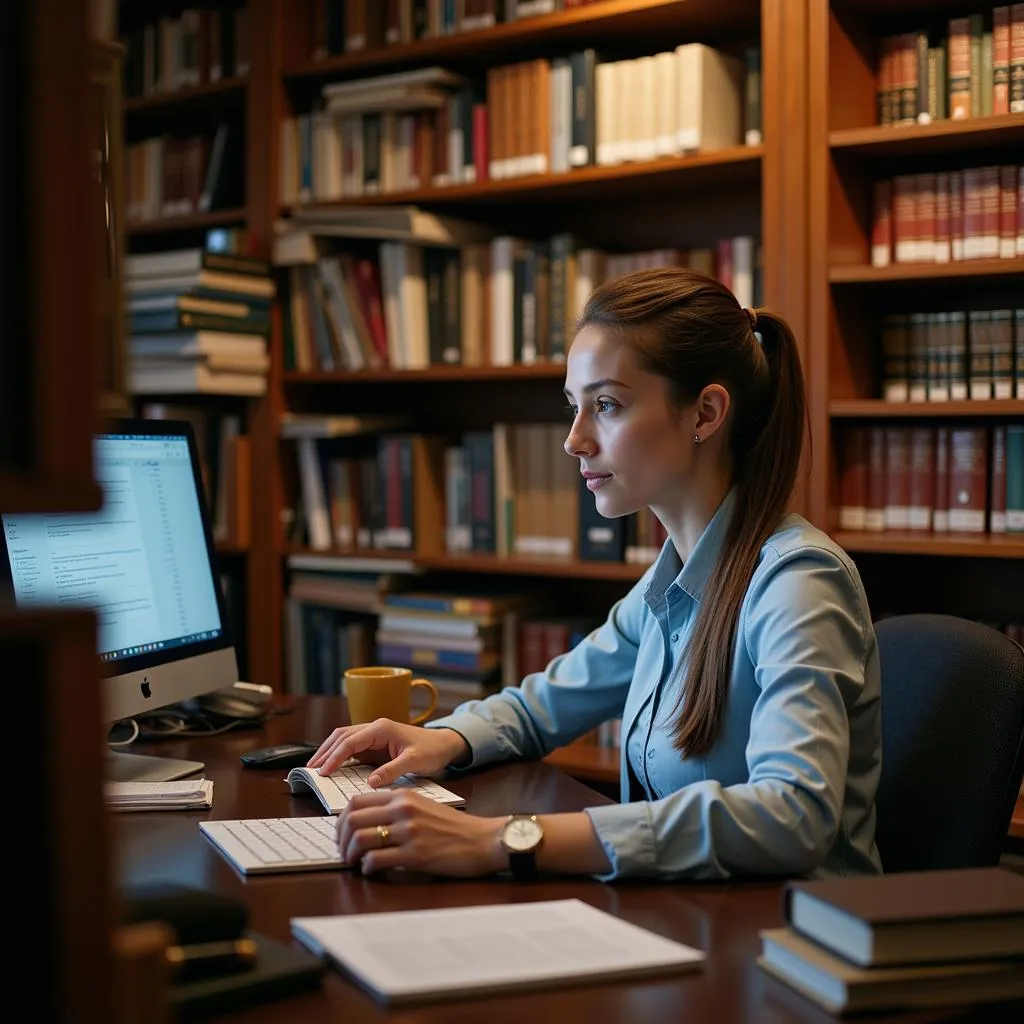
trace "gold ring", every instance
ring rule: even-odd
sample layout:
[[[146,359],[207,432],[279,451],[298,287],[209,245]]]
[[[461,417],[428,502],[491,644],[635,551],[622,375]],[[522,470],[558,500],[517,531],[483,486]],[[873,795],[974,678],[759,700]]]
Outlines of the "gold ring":
[[[385,847],[389,845],[389,839],[390,833],[388,828],[383,825],[377,825],[377,832],[380,842],[380,847]]]

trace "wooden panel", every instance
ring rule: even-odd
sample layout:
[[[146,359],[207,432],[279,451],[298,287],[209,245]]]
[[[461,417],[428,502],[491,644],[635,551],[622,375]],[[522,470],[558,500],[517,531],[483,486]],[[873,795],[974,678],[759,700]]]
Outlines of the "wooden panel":
[[[941,120],[925,125],[854,127],[830,132],[829,143],[833,150],[861,157],[904,156],[929,156],[953,151],[961,155],[966,147],[976,148],[987,146],[1005,147],[1024,144],[1024,114],[1016,113],[964,120]]]
[[[807,278],[809,251],[808,159],[809,127],[806,115],[809,83],[808,65],[802,56],[806,51],[808,24],[807,0],[762,0],[762,114],[765,145],[762,181],[762,238],[765,305],[783,314],[796,335],[807,384],[811,384],[814,362],[820,358],[816,340],[810,329]],[[811,445],[805,445],[804,458],[792,504],[795,510],[809,515],[809,475],[812,471],[812,446],[818,444],[811,419]]]
[[[837,542],[849,551],[881,553],[945,555],[960,557],[1003,558],[1024,559],[1024,538],[1012,535],[956,534],[935,535],[922,533],[891,531],[883,531],[876,533],[863,533],[841,532],[835,534]]]
[[[1007,259],[980,259],[943,263],[924,264],[915,263],[892,264],[887,267],[876,267],[864,263],[842,266],[832,266],[829,270],[828,279],[835,284],[866,284],[885,285],[924,280],[935,282],[951,281],[961,279],[979,279],[1002,280],[1019,284],[1024,280],[1024,258]]]
[[[877,124],[876,77],[875,71],[877,44],[858,17],[836,5],[832,5],[827,42],[828,80],[827,100],[828,106],[828,128],[834,130]]]
[[[649,162],[610,166],[590,166],[559,174],[543,174],[402,192],[396,191],[303,206],[312,211],[354,205],[417,205],[424,206],[567,201],[575,203],[600,198],[642,197],[711,185],[736,184],[758,180],[762,155],[761,147],[736,146],[727,149],[679,157],[668,157]]]
[[[98,508],[101,495],[92,478],[91,436],[98,421],[96,411],[99,383],[95,322],[95,220],[90,214],[88,47],[86,6],[83,0],[41,0],[29,5],[14,5],[24,19],[22,39],[14,39],[25,55],[24,72],[13,93],[23,104],[22,136],[9,141],[9,152],[23,156],[23,182],[18,197],[30,227],[13,264],[24,267],[26,278],[14,278],[15,303],[24,303],[24,317],[15,336],[5,329],[2,345],[23,347],[14,361],[24,385],[26,369],[28,380],[20,405],[22,469],[0,468],[0,494],[5,511],[37,511],[49,506],[83,511]],[[69,422],[83,428],[69,430]]]
[[[245,223],[248,215],[245,207],[240,207],[143,221],[130,221],[126,227],[127,234],[131,236],[154,234],[168,234],[176,232],[204,232],[210,228],[227,226]]]
[[[243,95],[247,80],[245,77],[231,77],[215,82],[208,82],[201,85],[182,88],[175,91],[153,95],[134,96],[126,99],[123,106],[125,116],[129,118],[137,114],[149,115],[155,112],[175,111],[190,114],[198,107],[209,108],[212,101],[222,100],[226,97]]]
[[[284,685],[283,614],[284,573],[279,551],[281,532],[280,514],[284,507],[283,465],[279,455],[278,427],[284,406],[282,381],[283,349],[279,306],[274,305],[270,343],[271,360],[266,395],[252,404],[249,425],[252,450],[252,552],[250,556],[247,613],[250,652],[249,667],[250,680],[282,690]],[[254,254],[269,257],[274,222],[278,206],[278,131],[283,112],[284,92],[281,76],[281,41],[284,30],[285,0],[252,0],[250,7],[250,84],[247,95],[246,134],[246,194],[250,243]],[[290,16],[298,5],[289,2]]]
[[[31,895],[31,912],[21,916],[17,931],[18,946],[31,961],[33,975],[47,979],[32,989],[32,1018],[69,1024],[112,1020],[111,943],[113,902],[106,816],[102,798],[104,731],[102,726],[94,615],[84,612],[0,614],[0,662],[4,667],[5,688],[13,700],[13,765],[30,766],[32,796],[20,811],[29,817],[19,832],[20,851],[17,870],[22,889]]]
[[[888,418],[931,418],[944,419],[977,418],[982,419],[1024,417],[1024,400],[1016,399],[980,401],[922,402],[888,402],[878,399],[835,399],[829,402],[829,413],[833,418],[844,417],[863,419]]]

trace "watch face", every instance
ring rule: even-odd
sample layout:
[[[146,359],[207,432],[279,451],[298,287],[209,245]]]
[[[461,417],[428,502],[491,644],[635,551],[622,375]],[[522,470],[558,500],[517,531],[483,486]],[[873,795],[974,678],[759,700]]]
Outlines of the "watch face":
[[[504,826],[502,836],[503,842],[507,849],[513,852],[526,851],[533,849],[540,841],[543,835],[542,829],[538,822],[528,817],[515,817]]]

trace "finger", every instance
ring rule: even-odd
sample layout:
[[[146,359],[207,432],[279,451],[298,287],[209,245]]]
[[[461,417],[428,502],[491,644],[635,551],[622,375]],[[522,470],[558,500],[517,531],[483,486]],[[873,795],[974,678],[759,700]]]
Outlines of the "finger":
[[[371,851],[379,851],[402,845],[394,833],[392,826],[379,823],[370,827],[357,829],[348,836],[346,840],[339,841],[339,851],[345,864],[355,864]]]
[[[374,788],[390,785],[403,775],[412,770],[412,764],[414,757],[411,752],[405,751],[393,759],[379,766],[367,776],[367,783]]]
[[[351,727],[339,727],[334,729],[328,737],[323,742],[306,764],[310,767],[318,767],[337,743],[343,739],[345,733],[351,729]]]
[[[392,868],[410,867],[407,862],[409,855],[408,849],[400,845],[396,845],[385,848],[376,848],[365,853],[361,859],[359,869],[364,876]]]
[[[345,851],[353,835],[361,829],[374,828],[379,824],[390,825],[393,816],[386,808],[394,799],[392,792],[359,794],[354,796],[338,817],[336,826],[335,835],[339,851]]]
[[[319,766],[320,775],[327,775],[334,771],[350,758],[365,750],[370,749],[387,741],[380,735],[382,728],[376,722],[365,725],[355,727],[338,741]]]

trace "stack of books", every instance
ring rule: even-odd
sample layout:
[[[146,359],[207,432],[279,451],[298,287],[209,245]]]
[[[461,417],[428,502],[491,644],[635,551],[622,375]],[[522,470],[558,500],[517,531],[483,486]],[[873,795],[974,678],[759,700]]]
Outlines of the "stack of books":
[[[1000,867],[928,871],[786,883],[783,888],[783,910],[786,927],[761,931],[762,949],[758,962],[761,968],[832,1013],[960,1005],[1024,999],[1024,876]]]
[[[267,347],[271,301],[276,290],[267,262],[252,257],[197,248],[131,255],[125,260],[125,284],[129,342],[129,389],[135,394],[178,394],[203,393],[254,396],[265,393],[269,358]]]

